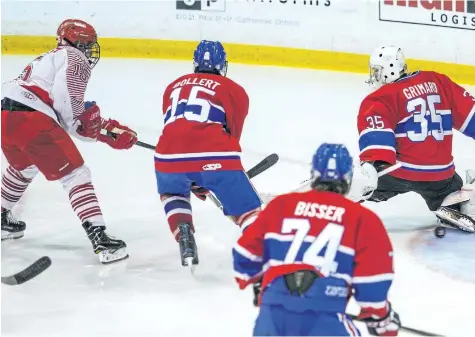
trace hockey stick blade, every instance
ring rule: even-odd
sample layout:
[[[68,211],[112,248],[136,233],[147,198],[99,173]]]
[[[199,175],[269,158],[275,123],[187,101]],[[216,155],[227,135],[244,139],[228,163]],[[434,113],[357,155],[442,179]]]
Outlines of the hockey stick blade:
[[[249,179],[251,179],[258,175],[262,173],[277,163],[279,159],[279,156],[275,153],[269,155],[260,162],[253,167],[248,171],[247,172]]]
[[[51,266],[52,262],[48,256],[44,256],[39,259],[28,267],[22,271],[16,274],[9,276],[1,277],[1,283],[9,285],[18,285],[24,283],[37,276]]]

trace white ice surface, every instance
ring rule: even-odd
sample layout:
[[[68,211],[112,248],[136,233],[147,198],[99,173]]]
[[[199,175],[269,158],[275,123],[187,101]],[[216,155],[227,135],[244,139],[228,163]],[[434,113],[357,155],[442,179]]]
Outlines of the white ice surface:
[[[2,304],[2,336],[102,336],[250,336],[257,311],[253,308],[251,291],[240,292],[233,281],[230,249],[240,232],[211,204],[192,200],[201,262],[195,280],[179,263],[178,248],[171,235],[156,191],[152,151],[140,148],[117,152],[102,144],[77,143],[94,175],[93,180],[110,233],[127,241],[130,260],[109,267],[100,265],[59,183],[49,183],[41,176],[33,182],[15,211],[27,224],[26,236],[20,240],[2,243],[2,275],[15,273],[42,255],[49,255],[54,262],[49,270],[37,278],[20,286],[1,286]],[[231,64],[228,76],[247,88],[250,98],[250,114],[246,122],[242,139],[244,164],[248,168],[269,153],[276,152],[282,157],[279,164],[253,181],[259,191],[277,193],[296,188],[309,174],[308,163],[316,147],[323,142],[343,142],[356,156],[357,146],[356,114],[361,100],[367,92],[365,76],[333,72],[302,70],[273,67],[254,67]],[[395,248],[396,276],[390,299],[405,325],[453,336],[472,335],[475,306],[475,285],[431,271],[414,258],[408,244],[416,229],[434,223],[434,219],[419,196],[409,194],[382,204],[369,204],[383,217],[390,231]],[[103,116],[114,118],[138,131],[141,140],[154,144],[162,129],[161,96],[167,84],[191,69],[191,62],[103,59],[94,70],[87,93],[87,100],[97,100]],[[475,142],[456,133],[454,152],[458,172],[474,165]],[[32,58],[2,56],[2,81],[11,79],[19,74]]]

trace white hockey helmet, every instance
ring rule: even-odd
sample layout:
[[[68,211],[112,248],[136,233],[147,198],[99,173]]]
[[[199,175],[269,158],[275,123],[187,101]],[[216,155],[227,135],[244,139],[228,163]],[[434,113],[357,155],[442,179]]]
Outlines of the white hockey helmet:
[[[377,89],[386,84],[391,83],[399,79],[402,75],[407,73],[407,66],[402,49],[394,46],[383,46],[375,49],[371,55],[369,64],[370,70],[370,77],[367,82],[376,89]]]

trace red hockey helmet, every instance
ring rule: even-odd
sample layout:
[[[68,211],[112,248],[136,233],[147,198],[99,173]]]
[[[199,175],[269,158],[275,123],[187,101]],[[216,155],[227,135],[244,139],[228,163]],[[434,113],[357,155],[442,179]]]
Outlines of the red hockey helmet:
[[[97,41],[97,34],[94,27],[84,21],[76,19],[67,19],[61,23],[57,30],[57,36],[58,46],[62,46],[69,45],[75,47],[85,54],[92,67],[96,65],[100,58],[100,47]]]

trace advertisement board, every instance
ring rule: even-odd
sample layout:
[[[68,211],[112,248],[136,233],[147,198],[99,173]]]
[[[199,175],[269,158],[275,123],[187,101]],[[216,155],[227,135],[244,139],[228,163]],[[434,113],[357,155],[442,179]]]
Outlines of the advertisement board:
[[[411,24],[426,25],[446,28],[450,28],[471,30],[475,30],[475,0],[440,0],[436,1],[420,0],[379,0],[379,20],[384,21]]]

